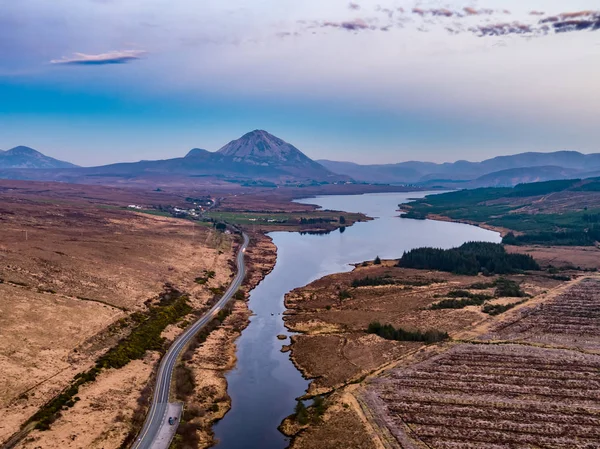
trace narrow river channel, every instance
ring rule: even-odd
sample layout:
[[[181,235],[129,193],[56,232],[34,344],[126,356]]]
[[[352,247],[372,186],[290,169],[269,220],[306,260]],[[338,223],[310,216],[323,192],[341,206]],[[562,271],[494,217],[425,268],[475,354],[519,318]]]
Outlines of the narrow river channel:
[[[254,314],[249,325],[237,342],[237,366],[227,375],[228,392],[232,399],[232,409],[214,428],[220,449],[285,449],[288,445],[287,438],[276,429],[281,421],[293,411],[297,397],[303,395],[309,384],[289,360],[289,353],[280,352],[283,342],[275,338],[279,334],[291,335],[283,326],[284,294],[329,274],[352,270],[350,264],[374,259],[378,255],[382,258],[399,258],[404,251],[423,246],[450,248],[468,241],[500,242],[499,234],[476,227],[457,223],[400,219],[397,212],[398,204],[426,195],[422,192],[410,192],[341,196],[328,196],[299,200],[303,203],[317,204],[323,208],[351,212],[361,212],[377,219],[346,228],[344,233],[337,231],[327,235],[303,235],[299,233],[277,232],[270,234],[278,251],[275,269],[251,292],[249,306]]]

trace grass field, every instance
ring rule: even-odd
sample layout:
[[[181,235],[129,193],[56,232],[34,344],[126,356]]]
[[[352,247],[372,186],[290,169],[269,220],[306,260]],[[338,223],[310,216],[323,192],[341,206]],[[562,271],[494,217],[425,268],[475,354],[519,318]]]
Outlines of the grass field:
[[[361,214],[332,211],[321,211],[293,213],[277,212],[238,212],[210,211],[204,216],[214,220],[242,226],[264,225],[281,226],[296,226],[300,225],[309,226],[321,226],[319,225],[331,226],[350,225],[364,218]],[[341,216],[344,219],[340,220]]]

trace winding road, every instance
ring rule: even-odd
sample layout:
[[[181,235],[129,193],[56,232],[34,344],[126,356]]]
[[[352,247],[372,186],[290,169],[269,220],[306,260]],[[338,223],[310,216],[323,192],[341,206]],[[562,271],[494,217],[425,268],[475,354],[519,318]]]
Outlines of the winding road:
[[[173,373],[179,357],[183,349],[191,340],[197,332],[214,319],[217,315],[231,299],[243,282],[245,275],[244,253],[249,243],[249,237],[243,232],[243,242],[237,254],[237,274],[224,295],[206,314],[187,329],[175,340],[162,359],[156,380],[156,386],[152,400],[152,404],[144,425],[136,441],[133,445],[132,449],[157,449],[164,445],[158,442],[159,435],[167,433],[172,435],[179,420],[173,426],[169,426],[167,413],[169,406],[170,387]]]

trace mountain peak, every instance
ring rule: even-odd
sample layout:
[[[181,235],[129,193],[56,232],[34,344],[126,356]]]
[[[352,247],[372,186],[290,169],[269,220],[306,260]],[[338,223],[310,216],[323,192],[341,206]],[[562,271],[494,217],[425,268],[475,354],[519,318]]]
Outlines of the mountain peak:
[[[257,165],[273,165],[271,166],[296,164],[305,165],[317,164],[309,158],[294,146],[271,134],[263,130],[254,130],[233,141],[226,145],[218,151],[219,154],[233,158],[237,161],[242,161]]]
[[[19,168],[28,169],[36,169],[71,168],[76,166],[67,162],[60,161],[56,159],[46,156],[38,151],[26,146],[18,146],[0,153],[0,168],[5,169]]]
[[[210,155],[211,154],[208,150],[197,148],[195,148],[191,150],[186,154],[185,158],[190,158],[205,157]]]
[[[34,156],[44,156],[40,152],[29,147],[25,146],[18,146],[4,152],[5,155],[13,155]]]

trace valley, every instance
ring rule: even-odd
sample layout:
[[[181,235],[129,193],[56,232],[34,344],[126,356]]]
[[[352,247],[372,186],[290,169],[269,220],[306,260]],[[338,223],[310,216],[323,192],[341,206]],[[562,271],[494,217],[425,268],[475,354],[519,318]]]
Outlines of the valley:
[[[211,1],[21,0],[2,2],[0,18],[0,449],[600,449],[600,88],[600,11],[597,0],[299,1]]]
[[[144,176],[121,187],[17,180],[0,180],[2,326],[3,394],[1,436],[7,447],[129,448],[142,428],[154,393],[157,366],[169,346],[196,320],[217,303],[235,274],[234,258],[240,247],[239,228],[250,234],[250,245],[244,254],[249,272],[234,300],[191,340],[176,363],[169,398],[185,405],[172,445],[176,449],[218,446],[225,449],[247,444],[270,448],[393,447],[425,444],[441,448],[482,443],[515,444],[528,442],[489,424],[484,431],[468,433],[460,444],[451,433],[439,431],[447,403],[465,410],[465,421],[451,424],[466,429],[474,412],[467,407],[491,408],[485,398],[499,393],[483,389],[465,403],[444,390],[431,395],[426,372],[449,369],[443,388],[459,391],[479,362],[490,366],[486,379],[517,369],[519,357],[547,358],[558,366],[569,353],[522,354],[524,345],[540,345],[545,350],[565,350],[576,337],[577,347],[594,355],[593,320],[594,272],[598,269],[596,180],[567,180],[440,193],[405,187],[342,182],[302,184],[297,174],[275,187],[205,179],[188,187]],[[280,147],[291,165],[316,167],[274,136],[254,132],[226,147],[222,154],[260,166],[261,144],[273,158]],[[517,360],[498,367],[490,363],[507,353],[516,354]],[[575,320],[592,329],[586,337],[569,325]],[[549,430],[543,441],[569,446]],[[417,402],[432,412],[424,416],[410,411]],[[249,418],[258,402],[270,412]],[[531,406],[548,414],[543,398]],[[463,377],[453,377],[455,363],[463,367]],[[514,410],[511,428],[521,428]],[[556,423],[571,412],[556,411]],[[205,157],[204,151],[193,151],[189,157]],[[490,410],[489,423],[501,412]],[[583,367],[569,383],[585,375]],[[86,431],[91,421],[97,424],[94,432]]]

